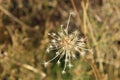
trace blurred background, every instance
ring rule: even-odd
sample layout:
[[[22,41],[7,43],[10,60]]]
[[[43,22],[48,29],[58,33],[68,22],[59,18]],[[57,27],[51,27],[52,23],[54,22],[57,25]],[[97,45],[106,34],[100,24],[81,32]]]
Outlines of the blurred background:
[[[100,76],[100,80],[120,80],[120,0],[83,0],[29,0],[0,0],[0,80],[96,80],[93,71],[91,67],[88,63],[85,62],[80,60],[79,58],[73,61],[73,65],[74,65],[72,69],[68,69],[66,74],[61,74],[63,67],[62,65],[60,66],[57,65],[55,60],[50,63],[48,67],[44,67],[43,62],[49,60],[54,57],[54,51],[49,54],[46,53],[46,49],[49,43],[49,39],[48,32],[55,32],[59,31],[60,27],[61,24],[66,25],[67,19],[68,21],[69,12],[73,11],[76,15],[72,17],[70,24],[72,29],[76,27],[80,28],[81,32],[84,32],[82,28],[86,25],[86,35],[89,43],[87,43],[94,51],[94,62],[96,66],[98,72]],[[82,3],[83,2],[88,4],[88,8],[86,10],[84,5],[81,5]]]

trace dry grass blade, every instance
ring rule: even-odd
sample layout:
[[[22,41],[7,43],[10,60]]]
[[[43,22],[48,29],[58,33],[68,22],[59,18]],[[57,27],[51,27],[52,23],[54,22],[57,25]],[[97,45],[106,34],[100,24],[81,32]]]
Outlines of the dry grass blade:
[[[29,26],[24,23],[13,15],[7,10],[3,7],[0,5],[0,10],[5,14],[15,21],[16,22],[22,26],[23,31],[30,28],[29,27]]]

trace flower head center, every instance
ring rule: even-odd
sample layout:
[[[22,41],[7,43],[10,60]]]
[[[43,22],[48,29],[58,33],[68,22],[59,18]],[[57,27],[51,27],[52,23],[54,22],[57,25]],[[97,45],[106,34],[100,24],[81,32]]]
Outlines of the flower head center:
[[[71,50],[72,49],[74,44],[73,43],[68,37],[66,37],[62,40],[62,44],[65,50]]]

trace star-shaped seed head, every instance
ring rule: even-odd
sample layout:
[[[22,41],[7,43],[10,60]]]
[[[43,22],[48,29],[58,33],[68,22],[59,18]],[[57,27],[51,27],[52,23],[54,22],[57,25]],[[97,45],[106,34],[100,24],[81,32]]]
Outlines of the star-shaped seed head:
[[[57,65],[58,64],[60,65],[61,58],[65,57],[64,62],[65,62],[64,67],[62,72],[64,75],[66,67],[68,66],[70,68],[73,66],[71,62],[71,59],[75,59],[76,57],[76,52],[80,53],[80,55],[84,57],[85,55],[86,57],[86,52],[89,51],[91,52],[92,51],[86,48],[85,38],[80,36],[80,32],[77,30],[74,31],[70,33],[68,33],[69,26],[70,20],[72,14],[70,14],[67,24],[66,28],[63,28],[63,25],[61,25],[61,31],[56,34],[57,33],[53,33],[49,34],[51,33],[47,34],[52,38],[50,42],[50,46],[48,47],[46,51],[49,52],[52,50],[57,50],[56,54],[55,52],[55,57],[48,61],[47,63],[51,62],[53,60],[58,57]]]

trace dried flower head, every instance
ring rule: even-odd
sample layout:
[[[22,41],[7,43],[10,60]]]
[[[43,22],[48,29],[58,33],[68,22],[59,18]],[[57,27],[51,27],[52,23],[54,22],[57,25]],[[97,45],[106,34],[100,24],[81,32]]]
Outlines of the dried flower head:
[[[49,62],[50,62],[56,58],[59,57],[57,63],[58,64],[60,64],[61,60],[60,62],[61,58],[65,57],[64,63],[65,61],[64,67],[62,73],[65,73],[65,70],[67,66],[70,68],[73,66],[71,62],[71,58],[72,59],[76,58],[76,52],[79,52],[81,56],[82,56],[84,57],[86,53],[86,51],[91,51],[90,49],[86,49],[86,47],[85,38],[81,37],[80,36],[80,32],[77,30],[74,31],[70,33],[68,33],[68,29],[70,21],[71,16],[72,14],[70,13],[66,28],[63,28],[63,25],[61,25],[61,31],[56,34],[57,33],[53,33],[49,34],[51,33],[47,34],[52,37],[52,39],[50,43],[50,45],[46,50],[48,53],[52,50],[57,50],[56,55],[55,53],[55,57],[48,61],[43,64],[46,66],[47,66]]]

